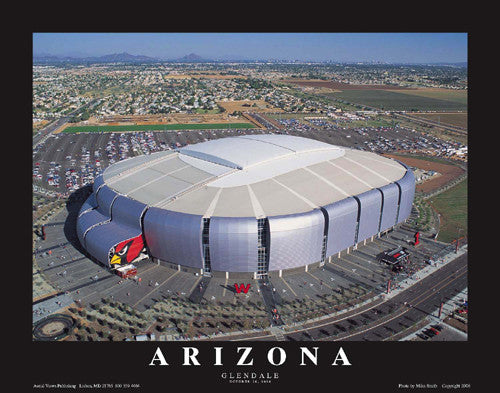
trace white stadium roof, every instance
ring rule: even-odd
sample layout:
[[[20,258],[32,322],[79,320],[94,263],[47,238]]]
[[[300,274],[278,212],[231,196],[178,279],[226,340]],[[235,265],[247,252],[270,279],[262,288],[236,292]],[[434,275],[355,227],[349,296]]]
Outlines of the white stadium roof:
[[[401,179],[407,170],[394,160],[371,153],[332,145],[310,139],[292,136],[271,134],[267,135],[252,135],[224,138],[186,146],[176,151],[165,151],[128,159],[112,165],[104,171],[103,178],[106,184],[117,192],[149,205],[181,212],[206,216],[241,217],[254,217],[272,216],[305,212]]]

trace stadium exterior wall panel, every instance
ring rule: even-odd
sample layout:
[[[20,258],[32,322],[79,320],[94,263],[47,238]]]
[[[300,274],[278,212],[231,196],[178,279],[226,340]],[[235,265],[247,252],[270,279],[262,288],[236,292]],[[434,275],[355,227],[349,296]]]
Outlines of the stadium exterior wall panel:
[[[213,217],[210,219],[209,234],[210,256],[211,268],[214,271],[249,272],[257,272],[258,248],[258,236],[257,219],[254,217]]]
[[[360,204],[359,227],[357,241],[358,243],[378,233],[381,212],[382,196],[379,190],[375,189],[357,195],[357,199],[359,200]]]
[[[77,235],[80,242],[85,247],[85,233],[91,228],[109,221],[109,217],[104,215],[97,210],[91,210],[81,215],[77,221]]]
[[[354,198],[349,197],[342,200],[326,206],[324,208],[327,212],[329,217],[328,234],[326,256],[328,257],[337,253],[349,247],[354,245],[357,222],[358,210],[358,204]]]
[[[97,208],[97,203],[95,195],[95,193],[92,193],[86,200],[82,205],[79,211],[78,216],[79,216],[87,212],[96,208]]]
[[[415,178],[413,172],[405,165],[407,169],[406,173],[401,180],[397,181],[401,189],[400,206],[399,208],[398,223],[400,223],[407,219],[410,215],[412,208],[415,190]]]
[[[111,208],[113,203],[115,199],[118,195],[115,191],[111,190],[108,186],[104,185],[99,190],[96,196],[98,207],[97,209],[103,214],[111,217]]]
[[[88,252],[102,263],[109,264],[109,254],[111,249],[124,240],[133,238],[141,234],[141,232],[129,226],[117,224],[118,223],[110,222],[94,227],[88,231],[85,237],[85,244]]]
[[[270,235],[269,271],[273,271],[298,267],[321,261],[321,256],[324,228],[324,216],[321,210],[316,209],[307,213],[269,217]]]
[[[144,216],[144,234],[147,246],[151,255],[164,261],[194,268],[202,268],[203,264],[202,257],[201,239],[202,223],[202,216],[182,213],[165,210],[159,208],[151,207],[146,212]]]
[[[382,217],[380,225],[380,232],[390,228],[396,224],[397,215],[398,207],[399,193],[399,189],[396,184],[390,184],[379,188],[383,195]]]
[[[145,204],[126,197],[120,195],[116,199],[112,206],[111,215],[113,219],[113,222],[120,223],[130,226],[137,229],[141,232],[141,217],[144,211],[147,207]]]
[[[93,193],[96,194],[98,190],[101,186],[105,184],[104,182],[103,175],[99,175],[94,179],[93,188]]]

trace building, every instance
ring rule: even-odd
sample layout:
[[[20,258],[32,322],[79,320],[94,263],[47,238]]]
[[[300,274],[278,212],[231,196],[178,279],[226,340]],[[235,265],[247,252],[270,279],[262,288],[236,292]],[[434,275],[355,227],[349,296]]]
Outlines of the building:
[[[407,219],[411,211],[416,181],[411,170],[402,163],[373,153],[336,146],[310,139],[285,135],[267,134],[224,138],[186,146],[175,151],[164,151],[123,160],[108,167],[93,183],[93,192],[81,208],[77,222],[77,236],[88,253],[103,264],[114,267],[129,263],[145,255],[160,263],[182,270],[208,275],[240,276],[258,278],[271,273],[280,275],[291,269],[306,269],[323,264],[326,259],[334,257],[342,251],[367,241]]]

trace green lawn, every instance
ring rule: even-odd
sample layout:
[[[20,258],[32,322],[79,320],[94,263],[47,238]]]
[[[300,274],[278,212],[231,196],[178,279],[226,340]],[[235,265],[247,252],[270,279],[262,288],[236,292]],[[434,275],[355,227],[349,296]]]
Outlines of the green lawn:
[[[438,240],[445,242],[450,242],[456,238],[460,228],[460,236],[467,235],[467,229],[468,205],[467,203],[468,191],[468,184],[467,179],[457,185],[442,193],[430,199],[429,201],[436,211],[441,214],[441,226],[439,231]]]
[[[122,125],[100,126],[72,126],[68,127],[63,130],[64,133],[95,132],[112,132],[135,131],[157,131],[180,130],[192,130],[215,129],[243,129],[256,128],[255,124],[247,123],[216,123],[212,124],[162,124],[140,125]]]

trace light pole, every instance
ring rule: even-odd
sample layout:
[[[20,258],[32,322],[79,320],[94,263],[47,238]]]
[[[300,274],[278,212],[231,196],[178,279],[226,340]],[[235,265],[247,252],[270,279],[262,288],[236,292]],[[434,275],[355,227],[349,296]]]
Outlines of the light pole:
[[[460,232],[464,229],[462,228],[458,228],[457,234],[456,247],[456,251],[454,252],[458,253],[459,244],[459,240]]]
[[[441,216],[439,212],[438,214],[438,225],[437,232],[436,232],[434,240],[436,241],[438,237],[439,232],[441,224],[440,217]]]

